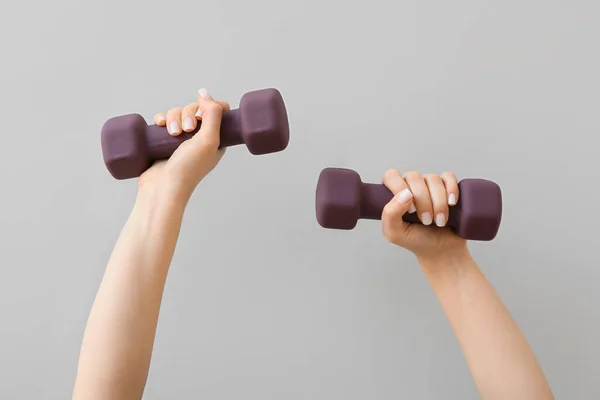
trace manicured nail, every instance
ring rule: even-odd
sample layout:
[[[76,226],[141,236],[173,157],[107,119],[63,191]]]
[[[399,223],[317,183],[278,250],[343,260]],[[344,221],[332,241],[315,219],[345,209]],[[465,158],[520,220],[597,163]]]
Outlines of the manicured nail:
[[[180,130],[179,125],[177,121],[172,121],[169,126],[169,133],[171,134],[175,134],[180,133]]]
[[[165,117],[163,116],[158,116],[157,119],[157,123],[161,123],[165,121]]]
[[[202,98],[206,99],[211,97],[207,89],[205,88],[203,88],[199,90],[199,94]]]
[[[189,131],[187,130],[191,130],[194,128],[192,119],[190,117],[186,117],[184,120],[184,130]]]
[[[421,217],[421,220],[424,225],[430,225],[433,221],[432,222],[432,217],[430,213],[428,212],[424,213],[423,213]]]
[[[199,109],[198,109],[195,115],[195,117],[202,117],[202,111]]]
[[[444,214],[443,213],[439,213],[436,217],[436,225],[439,227],[444,227],[446,223],[446,219]]]
[[[416,207],[414,203],[413,202],[410,206],[409,211],[410,214],[412,214],[416,212],[417,211]]]
[[[450,194],[448,197],[448,204],[452,206],[455,205],[456,205],[456,196],[454,194]]]
[[[412,197],[412,194],[408,188],[406,188],[398,194],[396,198],[397,200],[398,201],[403,204],[408,202]]]

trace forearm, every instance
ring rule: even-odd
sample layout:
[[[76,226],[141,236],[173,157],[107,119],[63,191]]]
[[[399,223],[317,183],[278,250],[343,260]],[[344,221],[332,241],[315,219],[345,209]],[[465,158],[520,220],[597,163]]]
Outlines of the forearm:
[[[163,290],[180,229],[184,209],[178,203],[154,198],[138,197],[136,204],[118,240],[107,266],[89,317],[83,340],[73,399],[139,399],[142,395],[149,368]]]
[[[527,341],[492,286],[485,277],[467,251],[441,261],[434,259],[420,261],[426,276],[442,306],[462,348],[475,383],[483,399],[490,400],[538,400],[554,398],[542,371]]]

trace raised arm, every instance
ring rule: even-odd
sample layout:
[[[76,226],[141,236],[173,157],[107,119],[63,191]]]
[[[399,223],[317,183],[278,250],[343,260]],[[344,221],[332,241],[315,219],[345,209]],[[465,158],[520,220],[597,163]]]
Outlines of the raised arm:
[[[420,263],[429,282],[441,304],[461,346],[471,373],[478,389],[484,399],[544,400],[554,399],[544,375],[533,353],[524,336],[493,288],[468,252],[442,259],[438,258],[422,258]]]
[[[230,107],[226,103],[214,101],[206,91],[201,91],[197,103],[171,110],[167,116],[160,114],[155,115],[155,123],[163,126],[168,123],[170,134],[175,135],[196,129],[200,107],[203,122],[199,132],[180,146],[168,161],[161,161],[155,164],[140,177],[138,195],[131,214],[122,231],[107,266],[89,316],[83,339],[73,394],[74,400],[122,400],[140,399],[143,393],[149,369],[164,286],[178,237],[185,207],[196,186],[217,164],[224,153],[224,149],[219,150],[219,133],[222,112]]]
[[[416,256],[454,331],[465,356],[467,364],[481,397],[486,400],[550,400],[554,398],[542,370],[525,338],[492,286],[480,270],[471,256],[466,242],[444,226],[447,220],[449,207],[457,203],[459,196],[457,181],[453,174],[447,173],[440,176],[432,175],[422,176],[414,171],[403,176],[393,169],[384,175],[384,183],[396,196],[385,208],[382,218],[384,236],[391,242],[412,251]],[[421,221],[430,226],[435,219],[437,227],[404,223],[401,216],[410,211],[417,212]]]

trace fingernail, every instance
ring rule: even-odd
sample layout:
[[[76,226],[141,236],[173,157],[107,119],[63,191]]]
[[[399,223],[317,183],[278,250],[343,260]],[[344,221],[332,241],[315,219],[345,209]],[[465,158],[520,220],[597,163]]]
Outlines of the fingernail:
[[[210,95],[207,89],[205,88],[203,88],[199,90],[199,95],[203,98],[208,99],[206,98],[210,98]]]
[[[179,125],[177,121],[172,121],[169,126],[169,132],[170,134],[174,134],[179,133]]]
[[[186,117],[184,121],[184,130],[191,130],[194,128],[192,119],[190,117]]]
[[[454,194],[450,194],[448,197],[448,204],[451,205],[456,205],[456,196]]]
[[[436,217],[436,225],[439,227],[444,227],[446,223],[446,219],[444,214],[443,213],[439,213]]]
[[[202,111],[199,109],[198,109],[195,115],[195,117],[201,117],[202,115]]]
[[[406,188],[397,195],[397,201],[398,201],[403,204],[407,202],[412,198],[412,194],[408,188]]]
[[[413,202],[410,206],[409,211],[410,214],[412,214],[416,212],[417,211],[416,207],[414,203]]]
[[[164,122],[165,121],[165,117],[161,116],[157,117],[157,122],[160,123]]]
[[[428,212],[424,213],[423,213],[421,217],[421,220],[424,225],[430,225],[433,221],[432,222],[432,217],[430,213]]]

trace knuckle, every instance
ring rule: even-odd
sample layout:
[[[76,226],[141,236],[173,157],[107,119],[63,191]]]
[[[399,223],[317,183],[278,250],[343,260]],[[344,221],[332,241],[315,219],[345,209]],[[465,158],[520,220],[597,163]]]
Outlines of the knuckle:
[[[389,169],[387,170],[386,170],[383,176],[384,181],[387,181],[400,174],[399,173],[396,169]]]
[[[389,204],[385,206],[382,212],[382,219],[387,220],[391,219],[395,215],[395,211],[391,205]]]
[[[211,102],[205,106],[204,112],[207,114],[215,114],[222,113],[223,111],[223,107],[219,104],[215,102]]]
[[[181,113],[182,109],[181,107],[174,107],[170,109],[167,114],[169,116],[174,116]]]
[[[195,109],[192,107],[185,107],[182,111],[181,115],[184,116],[193,116]]]
[[[452,172],[445,172],[440,176],[443,178],[448,179],[455,180],[456,178],[455,174]]]
[[[424,177],[425,181],[429,183],[430,184],[438,184],[442,182],[442,180],[440,176],[436,174],[426,174]]]
[[[422,179],[422,174],[416,171],[410,171],[406,173],[405,177],[409,180],[415,180]]]

